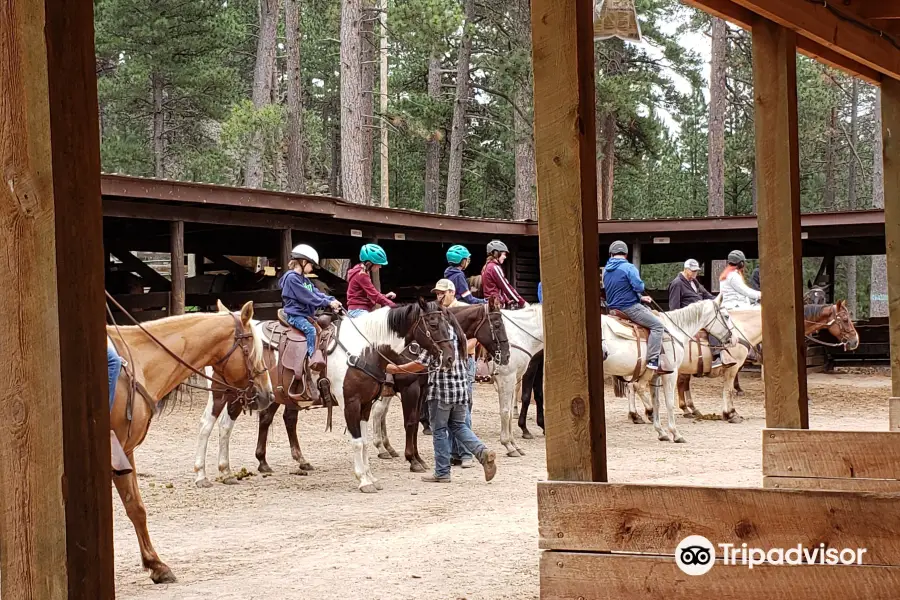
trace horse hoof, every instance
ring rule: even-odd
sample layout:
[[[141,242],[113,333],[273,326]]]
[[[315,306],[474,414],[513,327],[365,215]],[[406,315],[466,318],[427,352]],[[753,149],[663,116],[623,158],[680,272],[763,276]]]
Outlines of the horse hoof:
[[[664,442],[669,442],[670,440],[668,434],[661,434],[658,436],[658,440]]]
[[[684,418],[691,419],[695,418],[696,415],[692,412],[688,411],[685,411],[682,416]]]
[[[651,421],[652,421],[653,417],[653,410],[651,409],[647,410],[645,410],[645,414],[647,419]]]
[[[383,485],[380,481],[376,481],[374,484],[375,488],[379,491],[383,490]]]
[[[727,420],[727,422],[734,424],[738,424],[743,422],[744,418],[734,411],[730,416],[723,415],[723,420]]]
[[[360,492],[365,493],[377,493],[378,490],[376,489],[375,485],[371,484],[367,484],[359,487]]]
[[[534,439],[534,437],[532,433],[526,429],[522,429],[522,438],[525,439],[529,440]]]
[[[742,390],[736,390],[735,393],[736,396],[741,397],[745,396],[745,392]]]
[[[391,454],[386,451],[378,453],[378,458],[381,459],[389,459],[393,458]]]
[[[519,451],[515,449],[507,451],[507,456],[510,457],[520,457],[521,455]]]
[[[270,474],[274,472],[270,466],[266,463],[260,463],[258,470],[259,473],[266,473]]]
[[[308,471],[314,471],[315,469],[309,462],[305,461],[298,461],[298,468],[299,470]]]
[[[674,443],[686,443],[686,439],[682,436],[679,435],[679,436],[674,439]]]
[[[422,433],[427,436],[429,436],[433,435],[431,428],[427,427],[425,428],[424,428]]]
[[[168,566],[163,565],[159,570],[154,570],[151,574],[151,580],[156,584],[168,584],[177,582],[177,579]]]
[[[222,483],[228,485],[236,485],[238,484],[238,480],[234,477],[230,475],[222,479]]]
[[[516,449],[520,456],[524,456],[525,454],[525,452],[519,448],[517,447]]]
[[[392,458],[397,458],[399,457],[399,453],[392,448],[389,448],[388,451],[390,454]]]
[[[630,412],[629,414],[629,418],[633,424],[646,424],[646,422],[638,413],[634,412]]]
[[[201,479],[203,480],[199,480],[195,481],[196,488],[197,487],[202,489],[205,488],[213,488],[213,484],[206,478]]]
[[[424,466],[417,462],[410,462],[410,472],[417,473],[421,473],[426,472],[426,468]]]
[[[298,469],[291,471],[290,474],[298,476],[308,476],[308,472],[302,468],[298,468]]]

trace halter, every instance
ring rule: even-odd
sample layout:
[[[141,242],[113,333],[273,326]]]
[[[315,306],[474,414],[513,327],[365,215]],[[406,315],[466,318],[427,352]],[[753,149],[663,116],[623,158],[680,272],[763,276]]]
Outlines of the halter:
[[[839,343],[831,343],[820,340],[814,337],[810,334],[804,336],[807,340],[821,346],[832,347],[842,347],[846,350],[851,338],[850,333],[845,327],[843,319],[838,318],[839,310],[836,304],[830,305],[833,310],[833,316],[828,322],[823,324],[817,321],[812,321],[804,318],[805,323],[820,325],[823,330],[831,327],[837,321],[841,335]]]
[[[491,339],[495,349],[493,354],[494,370],[499,368],[502,356],[501,349],[501,345],[505,343],[509,345],[508,337],[500,338],[492,320],[490,318],[490,307],[488,303],[485,303],[480,319],[474,330],[474,337],[477,337],[478,333],[486,323],[490,328]],[[503,320],[502,313],[498,313]],[[504,332],[505,335],[505,327]]]

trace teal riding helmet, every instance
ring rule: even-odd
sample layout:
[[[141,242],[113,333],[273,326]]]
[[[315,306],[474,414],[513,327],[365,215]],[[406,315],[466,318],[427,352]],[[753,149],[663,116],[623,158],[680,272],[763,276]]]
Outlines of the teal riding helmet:
[[[365,262],[370,262],[376,265],[384,266],[388,264],[386,254],[383,248],[376,244],[365,244],[360,251],[360,261]]]
[[[466,247],[459,245],[454,245],[448,249],[446,256],[448,263],[452,265],[457,265],[461,264],[463,260],[470,258],[471,254]]]

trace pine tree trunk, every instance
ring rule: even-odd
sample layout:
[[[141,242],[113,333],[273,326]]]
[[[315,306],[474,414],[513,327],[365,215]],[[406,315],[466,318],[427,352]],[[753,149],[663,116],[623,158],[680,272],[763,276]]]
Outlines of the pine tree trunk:
[[[884,178],[882,124],[881,113],[881,92],[879,87],[875,89],[875,124],[874,128],[873,177],[872,187],[873,193],[873,208],[884,208]],[[870,317],[888,317],[888,302],[886,263],[886,255],[872,256],[871,273],[870,310]]]
[[[465,17],[464,27],[458,54],[456,88],[451,130],[446,196],[445,201],[446,215],[459,215],[460,202],[463,156],[463,146],[466,133],[466,113],[468,105],[470,60],[472,47],[472,32],[475,13],[475,5],[474,0],[463,0],[464,13]]]
[[[324,104],[323,113],[324,111],[323,121],[327,127],[331,155],[328,182],[329,195],[340,197],[341,169],[340,134],[339,109],[339,94],[336,89],[336,84],[332,77],[331,98]]]
[[[531,108],[533,93],[530,67],[520,74],[520,79],[513,100],[519,110],[513,110],[515,145],[515,189],[514,220],[537,220],[535,197],[536,183],[536,167],[532,124],[522,116],[521,111],[528,115],[532,114]],[[528,0],[518,0],[517,38],[522,47],[531,48],[530,4]]]
[[[848,176],[848,208],[854,211],[857,207],[857,165],[855,156],[858,140],[858,79],[853,78],[851,96],[850,133],[850,139],[851,153]],[[854,319],[858,314],[857,297],[857,256],[849,256],[844,258],[847,281],[847,304],[848,310]]]
[[[433,131],[426,142],[426,166],[424,188],[425,186],[424,211],[434,213],[439,212],[439,188],[441,153],[441,143],[439,131]],[[431,98],[436,101],[440,98],[441,90],[441,62],[439,54],[435,53],[429,60],[428,77],[428,93]]]
[[[260,110],[271,102],[272,94],[272,84],[275,68],[277,28],[280,10],[280,0],[259,0],[259,31],[252,97],[255,110]],[[246,187],[257,188],[262,187],[264,182],[263,153],[263,141],[261,132],[256,131],[252,134],[245,167],[245,179],[244,183]]]
[[[165,128],[164,93],[165,82],[160,74],[154,72],[151,76],[151,81],[153,101],[153,117],[152,124],[153,148],[155,171],[155,177],[160,178],[166,178],[165,165],[165,155],[166,151]]]
[[[305,166],[306,147],[304,121],[304,103],[302,86],[301,55],[300,47],[302,36],[300,29],[300,0],[285,0],[285,20],[287,63],[287,166],[287,186],[289,191],[301,193],[306,192],[306,179]]]
[[[757,214],[757,176],[755,162],[751,167],[751,192],[752,210],[752,214]]]
[[[724,216],[725,165],[724,160],[725,138],[725,116],[727,101],[726,72],[727,54],[727,26],[724,20],[712,17],[712,28],[709,120],[708,131],[708,200],[707,215],[712,216]]]
[[[615,143],[618,133],[615,113],[610,112],[604,118],[602,130],[602,154],[600,179],[601,199],[599,219],[604,220],[612,219],[615,162]]]
[[[373,166],[374,160],[374,111],[375,67],[377,44],[374,33],[376,16],[374,3],[370,0],[364,0],[360,30],[360,45],[362,86],[361,90],[362,120],[362,180],[364,188],[364,203],[371,204],[372,196]]]
[[[825,171],[825,178],[823,198],[823,206],[826,211],[833,209],[835,193],[834,186],[834,154],[836,119],[836,108],[832,106],[827,119],[826,143],[824,167]]]
[[[342,192],[345,200],[359,204],[368,204],[368,197],[364,177],[364,170],[361,166],[364,160],[364,131],[362,62],[361,41],[362,0],[343,0],[341,6],[340,47],[340,75],[341,139],[340,143],[341,165],[348,167],[341,170]]]

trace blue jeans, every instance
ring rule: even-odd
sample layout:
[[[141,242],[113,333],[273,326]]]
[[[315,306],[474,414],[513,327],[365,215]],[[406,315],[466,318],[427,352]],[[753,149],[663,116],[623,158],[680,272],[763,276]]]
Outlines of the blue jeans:
[[[471,429],[472,422],[471,417],[473,402],[474,398],[473,393],[475,374],[475,358],[469,355],[467,368],[469,384],[469,401],[467,405],[466,425]],[[451,458],[465,460],[472,459],[473,455],[466,448],[461,445],[455,436],[451,441]]]
[[[110,413],[114,403],[117,383],[120,373],[122,365],[122,360],[114,350],[108,346],[107,350],[108,370],[109,404]]]
[[[467,450],[473,455],[480,458],[486,450],[485,444],[478,439],[466,423],[468,412],[466,404],[447,404],[436,401],[429,401],[429,403],[435,460],[434,476],[439,478],[450,477],[450,453],[451,449],[450,438],[451,434]]]
[[[352,318],[353,318],[370,313],[368,312],[370,311],[363,309],[353,309],[348,311],[348,316]]]
[[[312,355],[316,346],[316,330],[314,325],[308,321],[306,317],[289,315],[287,317],[288,322],[294,327],[304,333],[307,339],[307,349],[308,357]]]

